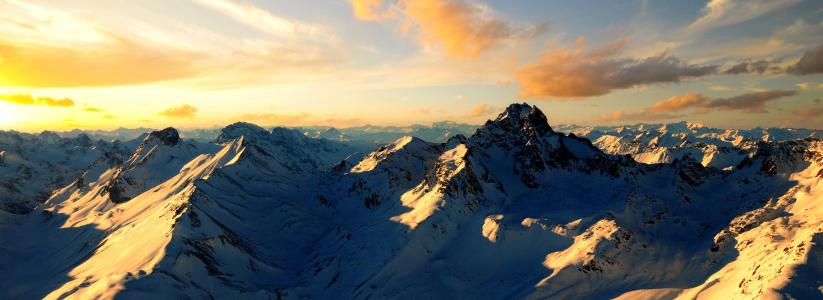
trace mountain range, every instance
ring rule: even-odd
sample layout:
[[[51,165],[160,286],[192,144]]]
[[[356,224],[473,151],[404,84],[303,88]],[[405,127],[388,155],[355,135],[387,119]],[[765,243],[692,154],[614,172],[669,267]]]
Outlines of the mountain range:
[[[480,127],[451,123],[405,129],[264,128],[248,123],[236,123],[221,129],[210,139],[191,139],[172,128],[149,132],[129,141],[92,140],[86,132],[73,135],[0,132],[0,297],[12,299],[113,298],[373,299],[446,298],[475,299],[564,299],[823,298],[823,143],[820,131],[803,129],[722,130],[691,123],[602,127],[550,126],[547,116],[535,106],[514,103]]]

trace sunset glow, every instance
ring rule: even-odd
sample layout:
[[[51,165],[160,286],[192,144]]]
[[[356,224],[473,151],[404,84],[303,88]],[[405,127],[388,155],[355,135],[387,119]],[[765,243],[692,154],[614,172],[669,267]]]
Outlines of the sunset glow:
[[[528,101],[541,107],[555,123],[614,124],[692,120],[719,127],[794,126],[821,128],[823,121],[819,116],[795,118],[819,109],[823,91],[820,58],[823,54],[823,17],[813,1],[760,1],[747,7],[724,0],[670,4],[643,1],[601,4],[596,13],[585,6],[556,1],[528,1],[516,5],[505,1],[402,0],[336,1],[313,3],[218,0],[117,2],[101,5],[95,1],[32,1],[0,0],[0,91],[73,101],[74,105],[60,106],[8,102],[2,106],[3,129],[34,131],[49,129],[179,126],[184,128],[221,126],[244,119],[267,125],[328,125],[344,127],[368,124],[426,124],[444,119],[479,125],[493,112],[513,101]],[[776,90],[785,93],[751,105],[746,100],[725,108],[688,106],[665,114],[651,114],[645,109],[669,98],[698,94],[709,99],[726,99]],[[163,113],[178,107],[192,107],[186,115]]]

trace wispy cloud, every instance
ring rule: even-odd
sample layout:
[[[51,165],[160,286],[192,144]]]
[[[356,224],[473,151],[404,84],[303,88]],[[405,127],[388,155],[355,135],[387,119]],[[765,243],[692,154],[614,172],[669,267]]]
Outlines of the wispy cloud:
[[[191,118],[195,116],[198,110],[197,108],[188,104],[184,104],[179,106],[171,107],[158,113],[159,115],[170,118]]]
[[[196,3],[223,14],[232,19],[251,28],[280,37],[292,39],[302,39],[312,35],[324,33],[324,30],[319,26],[298,21],[278,16],[266,10],[253,5],[234,2],[227,0],[192,0]]]
[[[576,98],[604,95],[615,89],[623,89],[651,84],[678,82],[685,79],[709,75],[715,73],[717,65],[698,65],[690,64],[674,56],[665,53],[641,59],[620,58],[616,55],[629,41],[624,39],[615,41],[597,49],[586,51],[581,44],[577,49],[560,48],[547,52],[537,61],[529,64],[515,71],[520,88],[520,96],[527,98],[546,99],[557,98],[561,99]]]
[[[238,22],[262,33],[252,38],[224,36],[217,40],[208,40],[204,43],[220,43],[212,47],[188,48],[145,40],[143,36],[124,30],[107,26],[69,12],[38,5],[14,1],[0,3],[0,71],[0,86],[27,87],[98,87],[145,84],[172,81],[183,81],[191,85],[207,85],[211,87],[251,85],[301,79],[339,61],[341,57],[335,37],[319,26],[276,16],[258,7],[221,0],[196,0],[199,4],[217,11]],[[286,71],[290,76],[282,76]]]
[[[10,102],[12,103],[24,105],[37,105],[57,107],[70,107],[75,105],[74,100],[67,98],[62,98],[62,99],[47,97],[35,97],[30,94],[0,94],[0,101]]]
[[[667,99],[656,103],[651,106],[635,112],[618,111],[601,115],[598,120],[606,122],[634,120],[635,121],[646,121],[678,118],[684,116],[685,112],[690,111],[694,113],[707,113],[715,110],[726,111],[738,111],[748,113],[767,113],[765,104],[770,101],[785,97],[796,95],[798,91],[790,90],[768,90],[765,91],[743,94],[727,98],[713,98],[697,93],[690,93],[671,97]]]
[[[706,31],[715,28],[737,24],[753,19],[766,14],[770,12],[784,8],[800,2],[800,0],[710,0],[703,9],[701,16],[685,28],[684,32],[688,34]]]

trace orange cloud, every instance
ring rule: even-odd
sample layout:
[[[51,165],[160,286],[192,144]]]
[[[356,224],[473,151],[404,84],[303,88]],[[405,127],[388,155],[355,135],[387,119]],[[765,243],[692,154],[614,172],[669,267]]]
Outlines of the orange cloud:
[[[616,57],[620,49],[624,47],[629,40],[622,39],[608,44],[598,49],[586,52],[581,46],[576,49],[558,49],[544,53],[541,59],[516,70],[515,74],[520,86],[520,96],[526,98],[544,99],[555,98],[578,98],[603,95],[615,89],[622,89],[651,84],[672,83],[685,79],[713,74],[718,67],[714,65],[700,66],[686,63],[678,58],[664,53],[642,59],[622,58]]]
[[[179,33],[159,31],[155,35],[150,29],[144,34],[122,31],[97,22],[92,18],[53,8],[18,1],[6,2],[0,1],[0,64],[0,87],[96,87],[143,84],[176,80],[186,80],[185,84],[204,86],[211,88],[279,82],[316,75],[318,70],[342,59],[339,41],[322,27],[276,16],[261,8],[225,0],[197,0],[198,3],[263,34],[260,38],[210,36],[206,38],[197,35],[182,37],[177,41],[165,40]],[[153,39],[161,37],[162,43]]]
[[[427,42],[441,44],[450,55],[457,56],[475,56],[510,36],[512,30],[507,24],[495,19],[485,16],[482,8],[478,6],[455,1],[439,0],[416,0],[404,2],[407,15],[411,16],[416,22],[422,35],[423,40]]]
[[[656,103],[645,110],[651,112],[658,113],[675,112],[690,108],[705,103],[711,99],[701,94],[695,93],[687,93],[686,95],[674,96],[660,102]]]
[[[186,104],[178,106],[169,108],[159,113],[159,115],[164,116],[170,118],[190,118],[195,116],[197,112],[197,108],[193,106]]]
[[[68,98],[59,99],[48,97],[34,97],[30,94],[5,94],[0,96],[0,101],[4,101],[18,104],[27,105],[38,105],[58,107],[68,107],[76,105],[73,100]]]
[[[383,12],[380,11],[383,4],[383,0],[350,0],[355,17],[360,20],[373,21],[384,19],[391,14],[387,11]]]
[[[478,5],[451,0],[398,0],[395,6],[405,18],[403,22],[403,28],[407,30],[414,28],[418,30],[421,40],[427,44],[435,44],[443,47],[447,54],[454,57],[474,57],[513,35],[514,30],[506,23],[487,15],[487,8]],[[371,21],[384,19],[393,15],[390,10],[380,11],[380,7],[384,4],[382,0],[351,0],[354,14],[357,19]]]
[[[693,110],[697,113],[707,113],[714,109],[725,111],[739,111],[749,113],[763,113],[767,112],[765,105],[766,102],[789,96],[797,95],[797,91],[789,90],[769,90],[759,92],[749,93],[727,98],[711,98],[701,94],[695,93],[690,93],[679,96],[674,96],[662,101],[656,103],[651,106],[635,112],[630,112],[618,111],[602,115],[597,119],[606,122],[630,120],[645,121],[668,119],[681,117],[684,115],[679,113],[688,110]]]
[[[495,107],[488,106],[488,105],[484,103],[476,106],[468,113],[469,118],[470,117],[480,117],[485,116],[499,112],[499,109]]]

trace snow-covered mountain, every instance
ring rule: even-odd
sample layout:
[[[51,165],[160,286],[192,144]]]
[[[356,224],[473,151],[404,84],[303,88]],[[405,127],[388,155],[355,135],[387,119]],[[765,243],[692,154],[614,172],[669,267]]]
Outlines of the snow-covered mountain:
[[[720,168],[731,168],[736,166],[746,157],[751,155],[768,142],[781,142],[812,138],[823,139],[823,131],[810,129],[776,128],[728,129],[709,128],[700,123],[680,122],[668,124],[642,124],[627,126],[604,126],[588,127],[573,125],[559,126],[558,130],[587,138],[603,151],[612,154],[629,155],[639,162],[651,164],[655,163],[668,162],[688,156],[699,161],[705,166]]]
[[[582,134],[565,134],[552,127],[538,107],[515,103],[470,135],[457,134],[438,144],[411,136],[401,137],[366,154],[355,154],[359,149],[335,140],[311,138],[299,131],[283,128],[268,130],[243,122],[224,127],[214,143],[183,141],[173,128],[147,134],[121,162],[107,166],[93,163],[79,178],[54,191],[34,212],[0,217],[0,298],[110,298],[393,299],[423,298],[498,299],[563,299],[778,298],[814,299],[823,297],[823,186],[823,142],[816,138],[736,143],[735,147],[750,143],[733,168],[707,167],[693,155],[655,164],[643,164],[625,155],[604,153]]]
[[[0,131],[0,215],[5,213],[22,214],[30,212],[35,205],[48,199],[52,191],[62,187],[74,180],[93,165],[112,166],[125,158],[135,147],[135,142],[117,142],[95,141],[83,134],[70,138],[63,138],[53,132],[45,131],[39,134],[29,134],[10,131]]]
[[[354,142],[354,143],[375,145],[386,144],[405,136],[413,136],[431,142],[444,142],[450,137],[459,134],[468,135],[475,131],[478,127],[477,125],[465,124],[448,121],[434,122],[430,126],[417,124],[408,126],[379,126],[369,125],[343,128],[339,128],[320,126],[312,126],[300,128],[307,136],[340,141]]]

